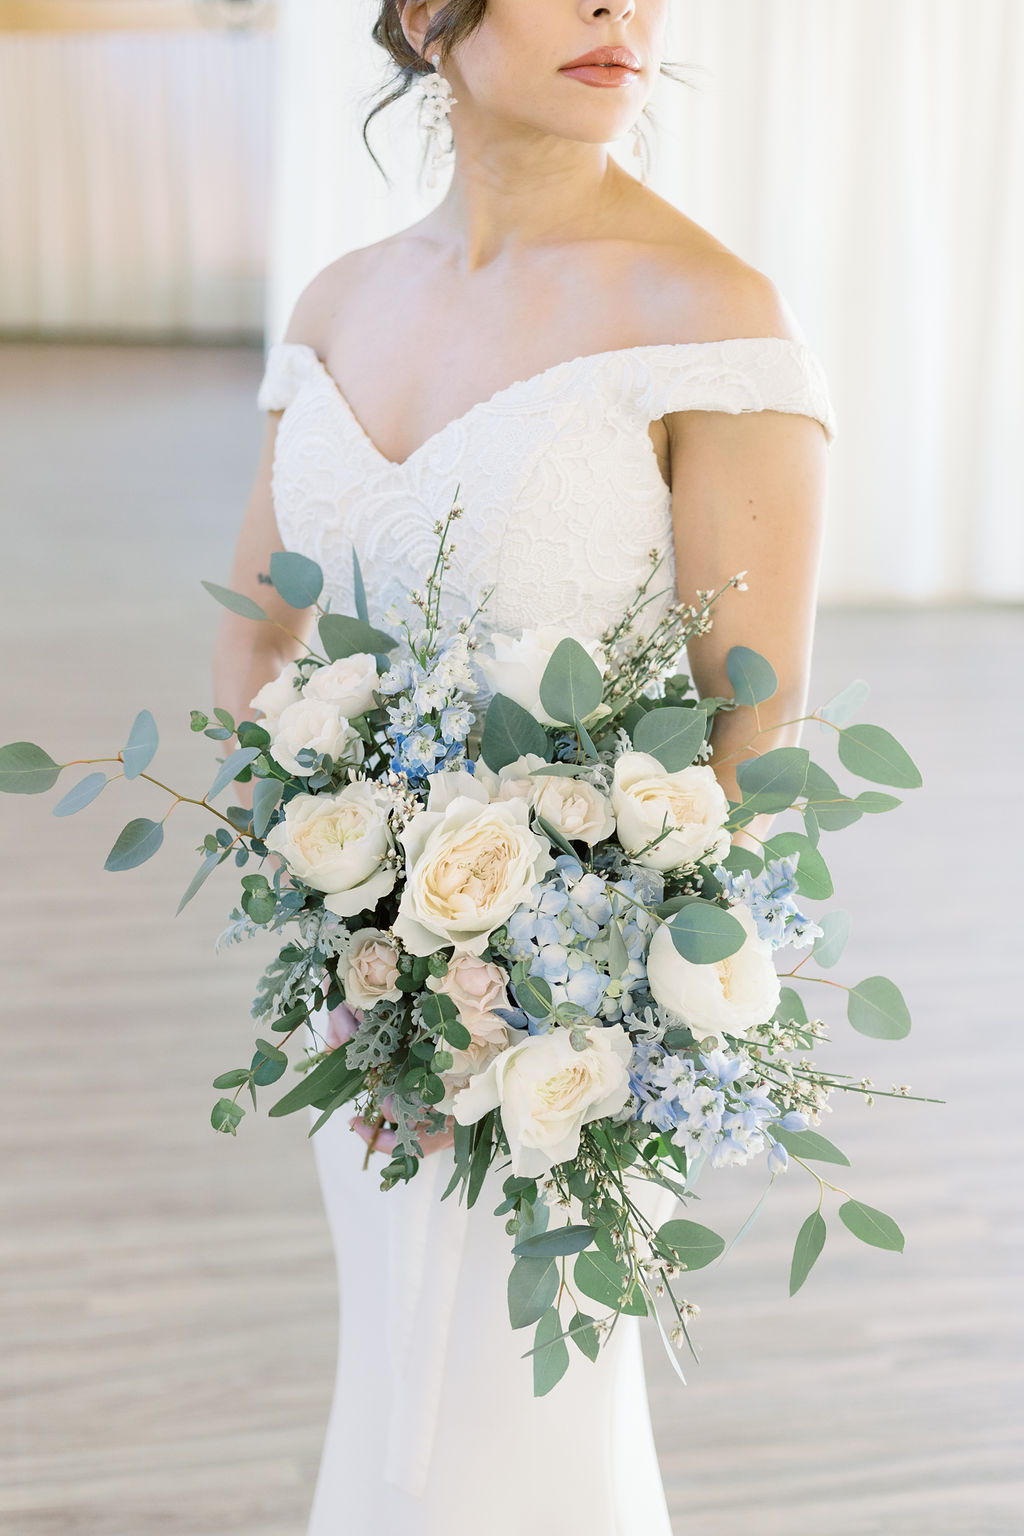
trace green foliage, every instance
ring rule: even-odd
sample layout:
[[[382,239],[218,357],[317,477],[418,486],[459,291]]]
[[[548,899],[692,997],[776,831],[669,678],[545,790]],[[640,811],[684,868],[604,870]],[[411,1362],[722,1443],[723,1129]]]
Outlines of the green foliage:
[[[552,1009],[552,993],[549,985],[543,978],[528,975],[525,979],[515,985],[515,994],[517,1003],[531,1018],[540,1019],[550,1016]]]
[[[241,882],[243,890],[241,906],[253,923],[262,926],[272,921],[277,912],[277,899],[266,877],[260,874],[243,877]]]
[[[242,772],[260,756],[262,750],[258,747],[248,747],[235,750],[223,761],[204,799],[211,801],[226,788],[228,784],[237,779]]]
[[[649,710],[640,718],[633,733],[633,744],[636,750],[652,755],[670,772],[680,771],[691,765],[705,739],[707,716],[702,709],[665,706]]]
[[[296,609],[305,609],[317,602],[323,587],[323,574],[319,565],[314,561],[298,553],[277,551],[271,555],[270,568],[271,582],[285,603]]]
[[[32,743],[16,742],[0,748],[0,792],[31,794],[46,792],[56,783],[62,770],[44,750]]]
[[[839,1216],[851,1233],[864,1243],[890,1251],[903,1252],[906,1239],[895,1221],[886,1214],[861,1202],[851,1199],[839,1207]]]
[[[542,1257],[559,1257],[578,1253],[589,1247],[595,1237],[595,1227],[588,1225],[567,1225],[549,1229],[542,1233],[521,1239],[514,1247],[513,1251],[517,1256]]]
[[[221,1098],[214,1107],[211,1116],[211,1123],[215,1131],[233,1135],[237,1135],[237,1127],[245,1112],[244,1107],[227,1098]]]
[[[137,778],[148,767],[156,753],[159,742],[157,727],[153,716],[149,710],[143,709],[137,716],[131,729],[128,740],[121,754],[125,778],[129,780]]]
[[[729,680],[733,688],[736,705],[755,706],[773,696],[777,690],[778,679],[773,667],[761,654],[745,646],[732,646],[727,654],[726,665]]]
[[[797,1237],[791,1267],[788,1293],[792,1296],[800,1289],[821,1252],[826,1238],[826,1223],[820,1212],[816,1210],[809,1215],[802,1225]]]
[[[267,1086],[278,1080],[287,1071],[288,1059],[284,1051],[263,1039],[256,1039],[257,1049],[250,1064],[250,1072],[254,1083],[259,1086]]]
[[[282,787],[280,781],[273,779],[260,779],[255,783],[253,791],[252,823],[254,836],[261,839],[269,828],[272,816],[281,799]]]
[[[846,1166],[850,1166],[849,1159],[825,1137],[810,1129],[799,1132],[787,1131],[778,1126],[772,1126],[771,1135],[786,1148],[788,1152],[805,1160],[823,1162]]]
[[[596,1363],[600,1348],[600,1341],[595,1327],[593,1317],[578,1311],[570,1321],[568,1330],[570,1337],[587,1359]]]
[[[162,845],[164,836],[163,824],[146,818],[138,818],[127,824],[120,833],[104,864],[105,869],[112,872],[121,872],[137,867],[155,855]]]
[[[922,780],[919,770],[900,743],[884,728],[870,724],[857,724],[843,729],[839,737],[838,752],[841,762],[857,776],[875,782],[906,788],[920,787]]]
[[[539,1319],[535,1335],[535,1347],[533,1357],[533,1393],[535,1397],[545,1396],[561,1379],[569,1367],[569,1351],[562,1332],[561,1321],[558,1310],[552,1306]]]
[[[847,685],[824,705],[815,712],[819,717],[838,727],[845,727],[866,701],[870,693],[869,685],[864,680],[855,680]]]
[[[813,900],[827,899],[834,894],[834,886],[826,863],[820,851],[805,834],[794,831],[784,831],[773,836],[765,844],[764,851],[766,860],[783,857],[793,853],[800,853],[796,876],[797,890],[803,895]]]
[[[851,918],[849,912],[840,909],[821,915],[817,920],[823,931],[822,935],[814,941],[811,953],[818,965],[824,968],[831,968],[839,961],[848,939],[851,927]]]
[[[601,672],[584,648],[573,638],[565,638],[557,645],[544,670],[539,689],[541,704],[550,718],[568,725],[579,724],[599,706],[603,691],[603,681]]]
[[[267,616],[263,608],[251,598],[224,587],[204,580],[201,584],[217,601],[236,615],[256,621],[267,621]]]
[[[509,1317],[513,1330],[537,1323],[554,1301],[559,1285],[558,1267],[554,1258],[536,1257],[523,1257],[516,1260],[509,1275],[507,1293]]]
[[[237,726],[237,734],[240,746],[265,748],[269,745],[271,740],[270,733],[261,725],[253,721],[244,721]]]
[[[896,1040],[908,1035],[911,1028],[911,1017],[900,989],[889,979],[883,976],[871,976],[849,989],[847,1004],[848,1019],[853,1028],[863,1034],[874,1038]]]
[[[902,800],[897,797],[885,794],[878,791],[862,791],[856,797],[854,803],[860,810],[868,814],[877,814],[893,809],[902,804]]]
[[[659,1247],[669,1253],[690,1271],[705,1267],[720,1256],[725,1246],[725,1240],[708,1228],[687,1220],[675,1220],[666,1223],[658,1229],[656,1236]]]
[[[486,712],[481,740],[480,752],[485,764],[495,772],[527,753],[533,753],[545,759],[550,756],[551,747],[545,729],[530,713],[512,699],[497,692],[492,699]]]
[[[639,1283],[632,1279],[627,1265],[598,1248],[585,1250],[577,1257],[573,1271],[575,1285],[582,1293],[600,1304],[628,1315],[645,1316],[648,1312],[647,1302]]]
[[[723,907],[695,896],[687,900],[667,921],[675,948],[682,957],[694,964],[708,964],[717,962],[737,952],[746,940],[746,933],[740,922]]]
[[[179,915],[186,905],[193,898],[212,872],[227,857],[226,852],[216,843],[214,850],[207,853],[189,884],[178,905],[175,915]]]
[[[733,846],[727,855],[722,861],[723,867],[735,876],[745,872],[749,872],[754,876],[758,876],[764,869],[764,860],[758,853],[740,846]]]
[[[467,1208],[475,1205],[481,1191],[486,1173],[490,1164],[493,1147],[494,1123],[494,1114],[490,1113],[482,1118],[475,1127],[475,1136],[466,1187]]]
[[[333,1051],[321,1062],[309,1071],[302,1081],[271,1106],[268,1112],[270,1117],[278,1117],[292,1113],[342,1093],[351,1099],[359,1092],[365,1080],[363,1073],[349,1068],[346,1058],[346,1049],[342,1047]]]
[[[91,804],[104,789],[108,781],[104,772],[100,771],[88,774],[66,793],[53,809],[54,816],[62,817],[74,814]]]
[[[537,828],[547,837],[549,842],[563,853],[566,853],[573,857],[577,857],[567,839],[549,822],[542,816],[535,814],[534,821]]]
[[[358,619],[343,615],[325,614],[319,620],[318,629],[321,643],[328,661],[332,662],[356,654],[382,654],[394,649],[397,643],[390,635]]]
[[[777,813],[789,807],[804,791],[810,760],[808,750],[798,747],[783,747],[774,749],[737,765],[736,778],[743,795],[740,810],[745,819],[749,813]]]

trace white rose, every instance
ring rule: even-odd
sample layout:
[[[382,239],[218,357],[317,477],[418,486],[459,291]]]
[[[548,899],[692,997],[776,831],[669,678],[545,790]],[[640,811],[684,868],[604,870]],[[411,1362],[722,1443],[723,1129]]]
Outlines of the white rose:
[[[290,871],[302,882],[325,893],[324,905],[337,915],[347,917],[373,908],[379,899],[393,890],[397,876],[394,866],[384,862],[394,845],[388,824],[389,805],[369,781],[352,782],[335,795],[295,795],[286,805],[284,818],[273,827],[265,839],[268,847],[284,859]]]
[[[570,1032],[558,1025],[547,1033],[530,1036],[497,1056],[486,1071],[472,1078],[466,1087],[455,1095],[452,1114],[463,1126],[474,1123],[490,1110],[500,1106],[503,1127],[509,1142],[514,1176],[536,1177],[577,1155],[582,1125],[618,1112],[630,1097],[628,1066],[632,1050],[630,1038],[619,1024],[606,1027],[592,1026],[586,1030],[589,1048],[578,1052],[573,1049]]]
[[[303,690],[304,698],[334,704],[343,716],[350,720],[362,715],[374,707],[373,694],[379,683],[374,657],[364,653],[358,653],[333,662],[316,670],[310,677]]]
[[[533,810],[566,838],[581,840],[591,845],[611,836],[615,830],[615,820],[608,797],[599,789],[587,781],[570,776],[538,775],[533,781],[535,788],[533,799]]]
[[[366,1009],[383,1000],[397,1001],[402,994],[395,984],[398,973],[398,951],[393,942],[378,928],[364,927],[351,933],[339,966],[341,973],[346,1003],[351,1007]]]
[[[510,698],[544,724],[555,724],[545,712],[540,700],[540,684],[546,667],[557,646],[566,636],[563,630],[555,626],[545,626],[525,631],[516,637],[495,632],[489,637],[494,653],[493,657],[478,652],[475,658],[493,692]],[[602,670],[605,662],[600,640],[575,638]]]
[[[447,945],[480,955],[491,932],[506,921],[537,881],[555,864],[545,841],[530,830],[528,806],[521,799],[489,803],[486,789],[467,772],[431,774],[427,809],[411,818],[401,835],[406,855],[406,879],[394,931],[409,952],[425,956]]]
[[[261,711],[265,718],[263,723],[272,735],[284,710],[299,700],[302,673],[294,661],[289,661],[276,678],[265,684],[249,702],[249,707]]]
[[[364,758],[363,740],[334,703],[302,698],[285,709],[276,724],[269,749],[275,761],[289,773],[298,776],[308,776],[312,771],[311,766],[301,766],[297,759],[297,753],[306,747],[318,754],[327,752],[336,763],[360,764]]]
[[[476,760],[474,778],[485,787],[492,801],[519,798],[532,803],[537,781],[531,777],[532,769],[545,767],[545,759],[535,753],[526,753],[503,767],[496,773],[488,767],[482,758]]]
[[[729,909],[748,933],[739,951],[713,964],[698,964],[688,961],[677,951],[667,924],[662,924],[653,936],[646,961],[650,990],[657,1002],[682,1018],[698,1040],[719,1033],[742,1034],[748,1029],[768,1021],[779,1004],[781,987],[769,942],[759,936],[753,916],[744,904],[735,904]]]
[[[711,850],[719,860],[726,856],[732,841],[724,826],[729,814],[728,799],[710,766],[695,765],[670,773],[653,755],[628,750],[615,761],[611,800],[622,847],[632,855],[658,837],[664,821],[672,831],[635,860],[642,866],[663,871],[696,861]]]

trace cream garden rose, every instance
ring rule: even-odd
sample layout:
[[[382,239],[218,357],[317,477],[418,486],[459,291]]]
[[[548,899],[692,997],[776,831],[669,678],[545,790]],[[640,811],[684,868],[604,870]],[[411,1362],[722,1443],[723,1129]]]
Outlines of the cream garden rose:
[[[430,774],[427,810],[412,817],[401,834],[406,856],[406,879],[393,932],[412,954],[427,955],[446,945],[480,955],[492,931],[506,921],[537,881],[555,864],[547,844],[529,828],[529,807],[519,799],[490,803],[486,789],[464,770]]]
[[[477,653],[476,660],[494,693],[500,693],[510,698],[544,724],[554,724],[543,708],[540,698],[540,684],[546,667],[559,643],[566,637],[563,630],[555,626],[542,626],[513,636],[495,632],[490,638],[494,656]],[[599,639],[577,639],[602,671],[606,660]]]
[[[513,1175],[533,1178],[547,1173],[551,1167],[577,1156],[583,1124],[618,1112],[630,1096],[628,1066],[632,1051],[631,1040],[620,1024],[586,1028],[587,1049],[574,1051],[570,1031],[557,1025],[547,1033],[529,1036],[494,1058],[487,1070],[472,1078],[466,1087],[455,1095],[452,1112],[459,1124],[472,1125],[491,1109],[500,1107],[502,1124],[510,1146]]]
[[[286,708],[276,723],[269,750],[275,761],[289,773],[298,776],[307,776],[313,771],[311,766],[302,766],[297,759],[297,754],[304,749],[327,754],[336,762],[357,765],[363,761],[364,747],[361,737],[335,703],[301,698]]]
[[[584,779],[557,775],[538,775],[534,780],[533,808],[535,812],[566,838],[580,840],[590,845],[612,836],[615,830],[615,820],[609,799],[602,791]]]
[[[652,938],[647,959],[648,985],[657,1002],[682,1018],[698,1040],[722,1033],[739,1034],[770,1019],[778,1006],[782,987],[775,968],[770,943],[759,936],[754,918],[746,906],[738,903],[729,907],[730,914],[740,922],[748,935],[737,952],[713,964],[695,964],[679,954],[666,923],[659,927]]]
[[[532,803],[536,787],[536,780],[531,777],[533,769],[545,767],[545,759],[534,753],[526,753],[495,772],[488,767],[481,757],[477,759],[474,766],[474,778],[485,787],[492,801],[518,798]]]
[[[249,707],[261,711],[264,717],[263,726],[273,735],[279,720],[285,709],[300,699],[303,674],[294,661],[289,661],[276,678],[265,684],[249,702]]]
[[[350,720],[362,715],[374,707],[373,693],[380,683],[373,655],[359,653],[338,660],[317,669],[310,677],[303,690],[303,697],[334,705],[345,718]]]
[[[665,871],[694,862],[711,851],[719,861],[727,855],[732,840],[723,826],[729,815],[728,798],[709,765],[694,765],[671,773],[653,755],[628,750],[616,758],[611,795],[619,839],[623,846],[644,867]],[[638,852],[658,837],[666,818],[670,832],[644,853]]]
[[[302,882],[324,893],[324,906],[339,916],[348,917],[373,908],[379,899],[393,890],[398,872],[389,858],[394,845],[388,821],[390,804],[370,782],[362,781],[349,784],[336,794],[297,795],[287,802],[283,819],[272,828],[265,839],[268,847],[283,858],[289,870]]]
[[[365,1009],[382,1000],[397,1001],[402,994],[395,984],[398,974],[398,949],[383,931],[374,927],[364,927],[351,933],[339,965],[346,1001],[352,1008]]]

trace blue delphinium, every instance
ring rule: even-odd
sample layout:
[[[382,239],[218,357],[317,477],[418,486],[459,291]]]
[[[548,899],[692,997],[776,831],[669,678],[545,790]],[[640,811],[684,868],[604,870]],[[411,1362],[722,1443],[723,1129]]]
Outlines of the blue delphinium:
[[[528,899],[508,918],[505,950],[510,960],[527,962],[530,975],[544,980],[549,985],[554,1005],[570,1004],[599,1021],[618,1022],[634,1005],[634,995],[646,991],[646,950],[656,922],[637,902],[650,902],[652,895],[648,871],[639,872],[642,878],[610,878],[594,871],[585,871],[578,858],[563,853],[556,858],[554,869],[532,888]]]
[[[745,1163],[768,1148],[770,1171],[782,1171],[789,1161],[784,1148],[771,1135],[775,1126],[792,1132],[807,1129],[807,1117],[795,1111],[784,1114],[763,1087],[743,1082],[754,1070],[754,1065],[746,1055],[731,1056],[720,1050],[700,1053],[696,1059],[671,1054],[655,1041],[636,1041],[630,1068],[630,1084],[635,1100],[634,1118],[663,1132],[692,1159],[704,1153],[713,1167]]]
[[[822,935],[823,929],[800,911],[794,899],[799,851],[790,855],[769,861],[762,872],[755,877],[748,870],[733,875],[721,865],[715,867],[712,874],[720,881],[729,900],[746,904],[754,919],[759,935],[775,949],[786,946],[805,947]]]
[[[466,743],[474,718],[464,692],[476,687],[469,658],[468,634],[460,631],[438,646],[425,663],[413,656],[396,660],[380,678],[379,693],[396,699],[387,709],[389,739],[392,745],[391,769],[407,778],[412,788],[422,788],[430,774],[446,769],[471,767],[466,757]]]

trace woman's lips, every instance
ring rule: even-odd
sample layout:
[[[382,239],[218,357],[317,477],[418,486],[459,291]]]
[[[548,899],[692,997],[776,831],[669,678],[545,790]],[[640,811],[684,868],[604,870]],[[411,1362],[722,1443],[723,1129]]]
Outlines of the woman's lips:
[[[614,65],[587,64],[563,68],[559,72],[589,85],[601,87],[611,87],[624,85],[632,82],[638,73],[635,69]]]

